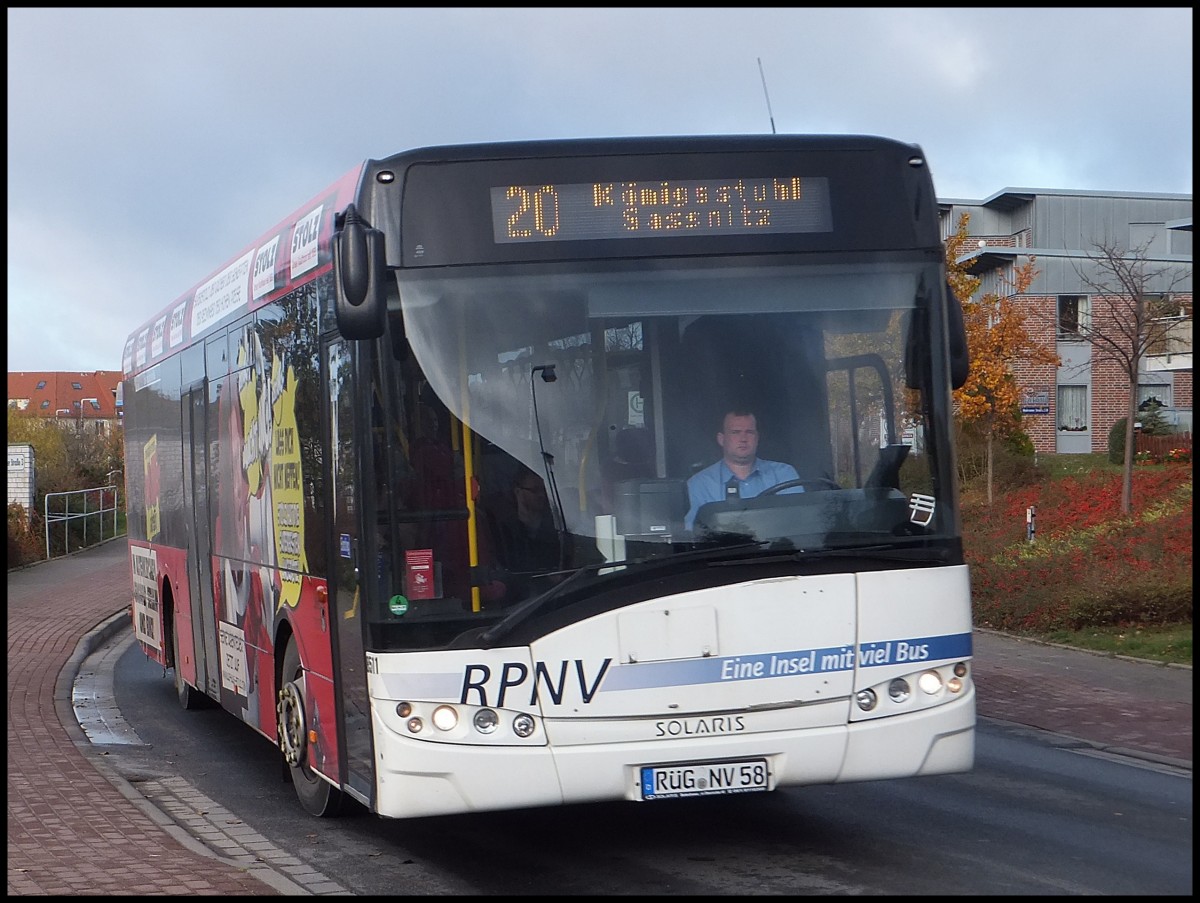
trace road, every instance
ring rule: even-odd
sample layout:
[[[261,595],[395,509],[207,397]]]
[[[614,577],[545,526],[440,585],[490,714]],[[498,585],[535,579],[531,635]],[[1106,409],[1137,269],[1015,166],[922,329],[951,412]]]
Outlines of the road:
[[[1190,770],[1119,756],[1058,735],[981,718],[975,768],[972,774],[784,790],[770,794],[647,803],[618,803],[394,822],[359,812],[329,821],[305,816],[281,776],[272,744],[218,708],[184,713],[176,703],[171,681],[120,634],[90,673],[110,672],[117,715],[105,724],[110,762],[147,796],[228,854],[247,850],[288,870],[312,893],[395,894],[1018,894],[1190,894],[1192,889],[1192,787]]]

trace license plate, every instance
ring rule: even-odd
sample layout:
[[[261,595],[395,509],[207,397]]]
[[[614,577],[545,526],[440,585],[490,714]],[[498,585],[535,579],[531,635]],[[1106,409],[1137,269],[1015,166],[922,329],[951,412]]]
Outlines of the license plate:
[[[765,791],[769,789],[769,773],[765,758],[752,760],[694,763],[671,765],[647,766],[641,767],[641,799],[648,800]]]

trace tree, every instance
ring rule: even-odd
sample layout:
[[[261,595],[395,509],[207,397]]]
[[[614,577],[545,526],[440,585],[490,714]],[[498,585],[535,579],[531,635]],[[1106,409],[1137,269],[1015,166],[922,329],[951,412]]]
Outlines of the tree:
[[[957,222],[954,233],[945,240],[945,259],[948,284],[964,309],[981,285],[981,280],[967,272],[966,267],[958,261],[966,253],[967,243],[969,239],[968,229],[970,213],[963,213]]]
[[[1074,266],[1076,274],[1093,295],[1090,316],[1082,318],[1078,326],[1078,337],[1093,346],[1095,362],[1107,361],[1118,366],[1128,379],[1127,424],[1136,422],[1139,375],[1143,359],[1151,349],[1165,343],[1183,323],[1180,301],[1174,297],[1176,290],[1191,279],[1191,269],[1165,264],[1153,267],[1147,255],[1148,242],[1127,251],[1115,242],[1107,239],[1092,243],[1094,254],[1085,255],[1091,266]],[[1132,512],[1132,478],[1135,442],[1135,430],[1126,429],[1120,513],[1127,515]]]
[[[1020,432],[1019,387],[1014,372],[1015,363],[1022,362],[1060,363],[1058,356],[1032,341],[1024,325],[1024,315],[1011,301],[1010,296],[1025,293],[1037,275],[1034,257],[1016,265],[1005,296],[989,293],[976,300],[971,299],[981,285],[980,278],[970,275],[959,261],[966,251],[970,214],[963,213],[956,224],[955,231],[945,242],[947,280],[962,305],[970,364],[967,382],[954,392],[955,408],[960,427],[975,425],[983,432],[985,447],[987,504],[993,501],[994,438],[1013,436]]]
[[[996,437],[1011,437],[1021,431],[1020,390],[1013,368],[1018,362],[1060,364],[1058,355],[1032,340],[1025,328],[1025,316],[1012,301],[1011,296],[1025,294],[1038,273],[1032,257],[1014,267],[1012,280],[1001,280],[1009,290],[1003,296],[991,292],[964,307],[964,321],[971,364],[967,382],[954,393],[959,418],[964,424],[977,423],[985,437],[987,472],[987,504],[991,505],[993,498],[994,442]]]
[[[38,499],[43,498],[46,491],[59,491],[64,487],[77,488],[69,485],[73,478],[73,469],[68,453],[65,433],[54,421],[27,413],[22,413],[10,410],[7,419],[8,439],[9,443],[26,443],[33,446],[37,481]]]
[[[42,511],[46,494],[106,486],[109,475],[123,468],[122,434],[119,428],[110,430],[106,436],[99,436],[86,430],[77,429],[74,421],[67,423],[10,410],[7,422],[9,443],[27,443],[33,446],[36,478],[35,506]]]

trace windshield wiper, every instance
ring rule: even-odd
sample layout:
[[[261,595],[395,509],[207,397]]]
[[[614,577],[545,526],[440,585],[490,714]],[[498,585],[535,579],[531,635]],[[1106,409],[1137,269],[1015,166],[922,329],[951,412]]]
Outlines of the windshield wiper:
[[[881,560],[907,561],[946,557],[946,550],[924,546],[905,548],[890,544],[824,549],[806,549],[780,548],[779,540],[753,540],[665,555],[601,562],[581,566],[561,582],[515,608],[495,624],[476,636],[480,646],[489,647],[511,634],[518,626],[545,609],[579,583],[584,575],[612,568],[635,568],[639,571],[699,562],[705,566],[716,567],[810,561],[832,558],[863,557]]]
[[[899,547],[894,544],[880,544],[864,546],[815,549],[798,549],[775,555],[748,556],[732,560],[713,561],[708,564],[715,567],[732,566],[747,563],[769,563],[807,561],[834,558],[845,558],[864,557],[879,560],[912,561],[930,558],[943,559],[947,554],[946,550],[940,547]]]
[[[751,541],[695,550],[662,556],[654,556],[589,564],[579,567],[564,580],[515,608],[494,625],[478,635],[479,644],[485,647],[490,646],[511,633],[518,626],[559,598],[580,581],[583,575],[608,569],[636,567],[640,569],[658,566],[671,566],[699,560],[705,563],[712,563],[729,555],[742,556],[747,550],[764,548],[768,543],[761,541]]]

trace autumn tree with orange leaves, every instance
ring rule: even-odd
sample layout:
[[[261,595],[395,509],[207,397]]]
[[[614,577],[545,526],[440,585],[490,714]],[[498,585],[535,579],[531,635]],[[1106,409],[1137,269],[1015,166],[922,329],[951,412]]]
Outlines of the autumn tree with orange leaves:
[[[1011,300],[1011,296],[1024,294],[1039,272],[1032,256],[1014,266],[1011,278],[1000,280],[1008,291],[1003,295],[988,293],[972,301],[981,281],[970,275],[958,261],[966,247],[969,214],[962,214],[945,246],[948,282],[962,305],[970,364],[967,382],[953,394],[957,416],[961,425],[971,425],[980,430],[985,440],[987,504],[993,501],[994,444],[996,439],[1021,432],[1020,389],[1013,370],[1017,363],[1060,363],[1059,355],[1033,341],[1025,328],[1025,316]]]

